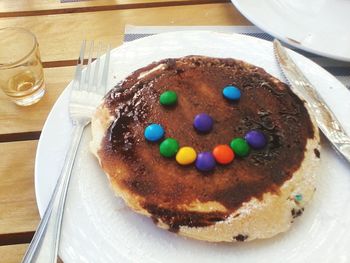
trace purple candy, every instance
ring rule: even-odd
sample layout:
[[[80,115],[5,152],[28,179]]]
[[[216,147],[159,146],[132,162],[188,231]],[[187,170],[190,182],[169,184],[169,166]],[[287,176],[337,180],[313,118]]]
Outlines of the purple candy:
[[[213,126],[213,120],[208,114],[204,113],[199,113],[201,114],[196,115],[194,119],[193,125],[195,129],[199,132],[205,133],[210,132]]]
[[[198,170],[206,172],[206,171],[210,171],[214,169],[216,165],[216,162],[214,157],[212,153],[210,152],[201,152],[203,153],[199,153],[196,160],[195,165]]]
[[[245,139],[250,146],[255,149],[261,149],[265,147],[267,143],[267,140],[265,136],[262,132],[254,130],[251,130],[253,131],[249,131],[245,136]]]

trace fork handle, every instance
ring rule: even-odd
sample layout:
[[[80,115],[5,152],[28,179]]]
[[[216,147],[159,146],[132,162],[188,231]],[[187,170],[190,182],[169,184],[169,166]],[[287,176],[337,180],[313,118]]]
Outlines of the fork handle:
[[[75,158],[82,135],[86,124],[77,123],[73,126],[72,139],[64,163],[62,170],[57,182],[49,203],[32,240],[21,263],[37,263],[41,262],[46,263],[56,263],[57,260],[58,248],[60,237],[61,227],[65,203],[67,191]]]

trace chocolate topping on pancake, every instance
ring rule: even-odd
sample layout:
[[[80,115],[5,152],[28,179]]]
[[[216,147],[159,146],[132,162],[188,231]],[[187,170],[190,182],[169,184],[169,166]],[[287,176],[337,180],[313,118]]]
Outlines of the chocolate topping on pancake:
[[[98,153],[102,161],[102,167],[114,167],[117,160],[122,163],[127,172],[119,175],[117,179],[120,188],[142,198],[141,206],[150,213],[156,223],[159,219],[170,226],[171,231],[177,231],[180,226],[207,226],[224,220],[244,203],[254,198],[261,199],[265,192],[278,193],[280,187],[300,166],[303,160],[307,139],[314,137],[314,129],[307,111],[302,101],[290,91],[289,87],[267,73],[263,69],[238,60],[190,56],[178,59],[166,59],[152,64],[136,71],[108,93],[105,98],[105,106],[115,118],[108,129]],[[256,129],[262,130],[268,139],[268,145],[263,149],[258,151],[252,150],[248,156],[243,158],[236,157],[231,164],[223,166],[219,165],[210,174],[197,171],[194,165],[180,166],[174,159],[164,158],[159,153],[159,144],[146,141],[144,137],[144,130],[150,123],[160,123],[166,131],[165,137],[177,138],[181,146],[192,146],[197,152],[210,151],[218,144],[229,144],[234,137],[243,137],[246,132]],[[200,134],[195,131],[192,124],[194,116],[202,112],[208,113],[215,121],[213,130],[207,134]],[[174,90],[178,95],[178,104],[171,107],[165,107],[159,104],[159,95],[166,90]],[[238,102],[231,102],[222,97],[222,88],[228,85],[234,85],[241,90],[242,96]],[[190,209],[192,204],[197,203],[217,202],[224,207],[220,210],[202,212]]]

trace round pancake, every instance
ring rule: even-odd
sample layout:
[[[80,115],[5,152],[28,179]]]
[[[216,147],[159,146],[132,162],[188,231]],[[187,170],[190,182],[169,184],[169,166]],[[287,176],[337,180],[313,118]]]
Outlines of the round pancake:
[[[310,200],[315,189],[315,167],[319,158],[319,137],[318,130],[305,105],[286,85],[260,68],[238,60],[213,58],[198,56],[189,56],[181,58],[162,60],[135,71],[107,94],[92,119],[92,134],[91,150],[96,155],[116,194],[122,197],[129,206],[137,212],[151,217],[158,226],[188,237],[209,241],[247,241],[259,238],[267,238],[289,229],[294,219],[303,213],[305,204]],[[248,156],[243,158],[236,157],[230,165],[217,165],[212,172],[204,173],[197,170],[194,165],[182,166],[176,163],[175,158],[163,158],[159,152],[159,143],[148,142],[144,137],[144,130],[150,123],[160,123],[166,131],[165,137],[177,138],[181,146],[192,146],[197,152],[210,151],[218,144],[229,144],[234,137],[243,137],[248,131],[256,129],[263,131],[269,141],[263,150],[252,150]],[[198,134],[193,128],[193,117],[202,112],[209,114],[214,120],[214,129],[208,134]],[[229,102],[222,97],[222,88],[228,85],[234,85],[241,90],[242,96],[238,102]],[[178,103],[172,107],[165,107],[159,104],[159,95],[166,90],[174,90],[178,95]]]

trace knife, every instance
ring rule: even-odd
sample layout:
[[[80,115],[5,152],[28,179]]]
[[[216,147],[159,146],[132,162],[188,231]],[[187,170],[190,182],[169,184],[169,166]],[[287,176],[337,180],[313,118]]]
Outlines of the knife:
[[[294,92],[307,103],[313,113],[319,128],[341,155],[350,163],[350,138],[333,113],[311,83],[305,76],[288,54],[286,50],[276,38],[273,43],[274,50],[278,63],[290,85],[293,92]]]

